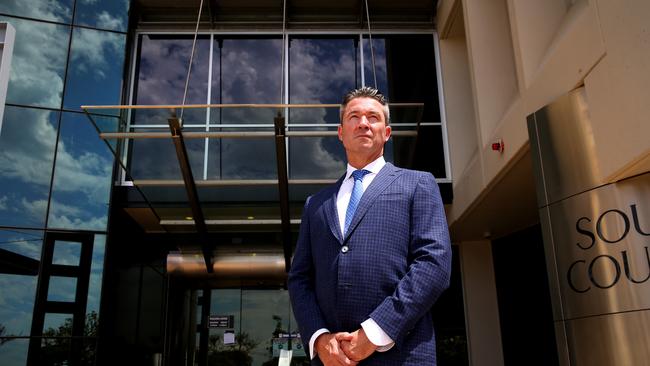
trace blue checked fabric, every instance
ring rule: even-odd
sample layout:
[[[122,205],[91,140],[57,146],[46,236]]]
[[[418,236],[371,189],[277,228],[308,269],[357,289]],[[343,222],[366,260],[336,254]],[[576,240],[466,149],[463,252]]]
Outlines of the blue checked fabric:
[[[351,223],[360,200],[364,192],[362,180],[366,174],[370,173],[370,171],[363,169],[365,170],[355,170],[352,174],[354,179],[354,183],[349,203],[346,212],[345,220],[344,225],[344,235],[346,234],[349,227]]]

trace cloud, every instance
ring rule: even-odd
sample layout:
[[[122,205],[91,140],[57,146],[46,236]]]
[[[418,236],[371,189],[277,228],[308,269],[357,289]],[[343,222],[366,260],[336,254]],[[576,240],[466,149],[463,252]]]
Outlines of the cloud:
[[[109,29],[120,29],[124,23],[124,19],[120,17],[114,17],[106,11],[101,11],[97,16],[97,24],[98,28]]]
[[[8,197],[5,195],[1,197],[0,198],[0,210],[6,210],[7,208]]]

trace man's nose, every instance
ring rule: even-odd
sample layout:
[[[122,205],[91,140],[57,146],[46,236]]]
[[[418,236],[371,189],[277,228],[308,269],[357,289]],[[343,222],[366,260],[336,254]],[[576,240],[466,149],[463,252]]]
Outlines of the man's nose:
[[[365,129],[369,128],[370,124],[366,116],[361,116],[361,118],[358,125],[359,128],[363,128]]]

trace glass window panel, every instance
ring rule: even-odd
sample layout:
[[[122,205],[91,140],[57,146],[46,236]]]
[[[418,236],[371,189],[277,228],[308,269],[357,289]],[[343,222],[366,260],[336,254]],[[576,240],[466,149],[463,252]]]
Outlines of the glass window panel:
[[[170,135],[170,138],[140,139],[134,139],[130,141],[129,161],[129,170],[134,180],[143,179],[182,179],[179,163],[175,148]],[[205,139],[201,138],[195,139],[188,139],[187,137],[184,141],[193,175],[195,179],[202,179],[205,150]],[[169,133],[169,128],[145,129],[138,128],[136,132],[162,132]],[[205,128],[184,128],[183,132],[204,132]]]
[[[115,105],[120,104],[121,85],[125,50],[126,35],[81,28],[75,28],[73,32],[70,56],[64,100],[64,108],[75,110],[79,110],[81,105]]]
[[[138,104],[154,105],[177,104],[182,104],[187,73],[192,47],[193,37],[189,35],[141,35],[140,39],[134,102]],[[186,104],[205,104],[207,100],[208,84],[210,40],[208,36],[198,36],[188,89]],[[147,112],[141,111],[131,123],[138,124],[167,123],[168,111]],[[190,121],[199,121],[205,125],[206,111],[203,109],[184,111],[184,119],[186,124]],[[161,112],[164,116],[156,118]]]
[[[288,290],[243,290],[242,295],[242,333],[249,341],[247,352],[253,359],[252,365],[260,366],[274,360],[273,364],[277,364],[280,349],[288,349],[288,341],[286,337],[289,333],[290,312]]]
[[[71,338],[43,338],[41,341],[41,349],[39,355],[40,359],[38,363],[40,365],[70,365],[71,343]],[[54,334],[60,333],[58,332]]]
[[[74,23],[99,28],[126,32],[128,24],[128,16],[130,0],[78,0],[76,6]]]
[[[81,248],[81,242],[73,242],[67,241],[55,240],[54,245],[52,264],[63,265],[78,266],[80,262]]]
[[[16,36],[6,103],[54,108],[60,108],[61,102],[68,47],[68,42],[70,34],[70,27],[33,21],[0,16],[0,21],[9,21],[16,29]]]
[[[290,139],[290,177],[294,179],[337,179],[345,172],[347,159],[342,145],[337,137],[295,137]]]
[[[75,300],[77,281],[77,278],[69,277],[65,277],[54,276],[50,277],[48,293],[47,300],[51,301],[74,302]]]
[[[290,38],[289,63],[289,103],[338,104],[345,93],[361,85],[358,38]],[[301,137],[289,139],[289,169],[291,178],[337,178],[344,172],[346,159],[343,149],[337,137],[323,137],[305,138]],[[330,123],[339,124],[339,108],[298,109],[292,108],[289,113],[289,125],[299,124]]]
[[[43,233],[42,231],[15,230],[0,230],[0,289],[0,325],[4,327],[4,336],[21,336],[28,335],[31,330],[31,324],[37,281],[38,268],[40,263]],[[21,352],[18,348],[10,352],[13,358],[20,359]],[[9,347],[8,343],[0,347],[0,354],[4,353],[3,347]]]
[[[4,188],[0,194],[0,221],[3,225],[12,226],[45,227],[44,226],[57,132],[59,113],[45,110],[6,106],[0,139],[0,186]]]
[[[48,227],[53,228],[64,228],[82,230],[106,230],[108,205],[110,193],[113,164],[113,156],[110,150],[99,137],[96,130],[84,114],[76,113],[64,113],[62,117],[61,128],[57,154],[49,216]],[[107,122],[117,123],[117,118],[106,118]]]
[[[348,91],[360,85],[358,38],[290,38],[289,74],[290,102],[294,104],[303,103],[339,103],[343,95]],[[335,112],[335,120],[327,120],[327,122],[338,123],[338,112]]]
[[[209,328],[208,365],[242,364],[248,364],[237,362],[243,360],[247,360],[248,354],[245,350],[241,350],[236,343],[233,345],[224,345],[224,338],[225,328]],[[234,316],[234,329],[236,342],[242,340],[241,335],[240,321],[241,301],[241,289],[213,289],[211,292],[211,300],[210,315],[230,315]]]
[[[444,149],[442,135],[442,126],[421,126],[418,138],[421,141],[415,146],[415,150],[413,164],[413,168],[416,169],[430,172],[437,178],[446,178]]]
[[[26,365],[29,345],[29,339],[13,339],[0,346],[0,358],[5,366],[22,366]]]
[[[70,23],[72,15],[73,0],[50,0],[46,1],[40,0],[4,0],[0,2],[0,13],[44,20],[66,23]]]
[[[44,319],[43,331],[43,335],[47,337],[68,336],[72,336],[72,327],[73,315],[71,314],[50,313],[46,313]]]
[[[93,336],[97,334],[88,334],[88,332],[96,330],[98,319],[99,308],[101,296],[102,281],[103,273],[105,249],[106,235],[96,234],[94,239],[93,250],[89,283],[88,295],[86,311],[86,321],[87,325],[86,332],[87,332],[86,336]]]
[[[276,38],[246,39],[242,38],[215,39],[215,57],[219,56],[220,66],[213,68],[213,90],[212,98],[214,102],[227,104],[240,103],[281,103],[282,59],[282,39]],[[235,139],[209,140],[209,154],[210,160],[220,159],[220,165],[210,164],[208,174],[209,179],[244,179],[248,178],[261,179],[276,179],[275,145],[273,140],[269,138],[252,140]],[[278,109],[240,108],[227,108],[220,111],[213,109],[211,116],[211,124],[266,124],[272,126]],[[270,128],[238,129],[227,129],[222,131],[274,131]],[[215,95],[222,96],[220,100],[215,100]],[[220,89],[216,94],[215,86]]]
[[[418,102],[425,103],[422,119],[426,122],[440,122],[440,116],[433,35],[421,34],[423,35],[407,35],[373,36],[373,46],[378,87],[388,98],[391,103],[407,103]],[[374,86],[372,62],[368,37],[364,37],[363,41],[364,53],[364,73],[366,85]],[[397,122],[396,116],[391,108],[392,122]]]

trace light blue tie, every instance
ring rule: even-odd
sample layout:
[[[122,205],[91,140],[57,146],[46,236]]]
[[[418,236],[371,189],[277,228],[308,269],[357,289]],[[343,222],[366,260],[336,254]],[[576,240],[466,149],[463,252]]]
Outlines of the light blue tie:
[[[346,234],[350,224],[351,224],[355,212],[359,202],[364,192],[363,187],[362,181],[364,176],[371,172],[367,170],[355,170],[352,174],[354,180],[354,184],[351,195],[350,200],[346,212],[344,227],[344,235]]]

